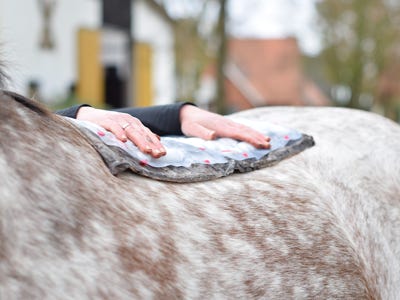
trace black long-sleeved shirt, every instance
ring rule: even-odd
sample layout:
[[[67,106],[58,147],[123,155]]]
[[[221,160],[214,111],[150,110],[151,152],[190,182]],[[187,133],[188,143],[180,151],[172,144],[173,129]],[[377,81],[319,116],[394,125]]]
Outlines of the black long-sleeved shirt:
[[[137,118],[147,127],[153,132],[161,136],[164,135],[183,135],[181,130],[180,115],[180,110],[185,104],[189,104],[194,105],[191,103],[183,102],[173,104],[161,105],[148,107],[132,108],[124,108],[114,110],[120,112],[127,113]],[[57,111],[56,113],[63,116],[74,118],[76,118],[79,109],[84,106],[89,106],[84,104],[82,105],[78,105],[65,109]]]

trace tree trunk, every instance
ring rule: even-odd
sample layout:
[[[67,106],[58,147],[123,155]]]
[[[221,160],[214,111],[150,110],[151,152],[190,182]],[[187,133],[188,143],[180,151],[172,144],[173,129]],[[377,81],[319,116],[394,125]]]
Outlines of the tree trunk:
[[[218,24],[217,33],[220,42],[218,51],[217,60],[217,78],[216,97],[215,101],[216,107],[217,112],[221,114],[226,114],[225,91],[224,81],[225,82],[224,68],[227,57],[227,45],[226,22],[226,5],[228,0],[220,0],[220,8]]]

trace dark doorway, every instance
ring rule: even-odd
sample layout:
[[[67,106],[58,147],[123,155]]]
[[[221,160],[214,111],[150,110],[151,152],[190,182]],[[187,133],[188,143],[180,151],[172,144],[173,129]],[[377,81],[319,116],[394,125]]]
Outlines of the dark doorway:
[[[117,66],[105,66],[105,100],[106,104],[111,108],[120,108],[125,106],[125,81],[119,76]]]

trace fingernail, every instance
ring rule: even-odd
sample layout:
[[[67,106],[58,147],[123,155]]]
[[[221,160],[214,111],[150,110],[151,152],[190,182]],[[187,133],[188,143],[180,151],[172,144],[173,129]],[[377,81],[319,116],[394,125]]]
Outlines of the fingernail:
[[[156,148],[155,153],[159,155],[160,154],[165,153],[165,150],[161,149],[157,149]]]
[[[264,143],[260,143],[258,144],[258,148],[270,148],[270,144],[266,142]]]
[[[213,140],[217,138],[216,132],[214,131],[210,131],[209,136],[210,140]]]
[[[156,158],[158,158],[162,155],[160,155],[160,151],[156,149],[157,150],[153,150],[152,152],[152,156]]]
[[[158,157],[160,157],[166,155],[166,150],[164,148],[161,148],[154,150],[154,154]]]

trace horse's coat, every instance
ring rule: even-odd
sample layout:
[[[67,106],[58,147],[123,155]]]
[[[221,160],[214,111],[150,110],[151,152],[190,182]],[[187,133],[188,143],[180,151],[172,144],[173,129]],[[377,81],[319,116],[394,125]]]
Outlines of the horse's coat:
[[[242,112],[240,117],[277,122],[314,135],[316,146],[273,167],[208,182],[185,184],[164,183],[144,178],[127,172],[117,177],[112,176],[96,152],[80,133],[60,118],[15,95],[0,94],[0,111],[0,299],[334,299],[399,299],[400,288],[400,127],[388,120],[370,113],[336,108],[265,108]]]

